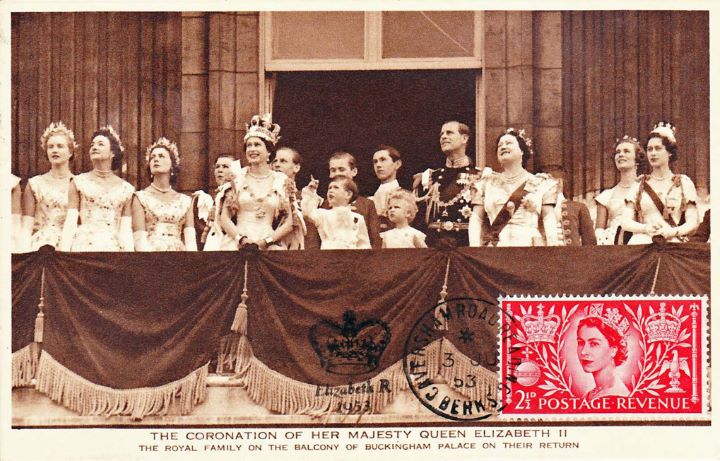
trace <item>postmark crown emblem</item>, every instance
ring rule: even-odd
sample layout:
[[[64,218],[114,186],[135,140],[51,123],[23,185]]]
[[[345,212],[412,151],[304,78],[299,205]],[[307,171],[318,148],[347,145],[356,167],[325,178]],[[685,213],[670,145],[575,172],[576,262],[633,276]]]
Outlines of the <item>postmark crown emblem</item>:
[[[319,359],[322,367],[328,372],[345,375],[355,375],[370,372],[378,367],[382,355],[390,341],[391,333],[389,326],[381,320],[369,319],[358,322],[356,313],[351,310],[345,310],[342,324],[327,319],[311,327],[309,335],[311,344]]]

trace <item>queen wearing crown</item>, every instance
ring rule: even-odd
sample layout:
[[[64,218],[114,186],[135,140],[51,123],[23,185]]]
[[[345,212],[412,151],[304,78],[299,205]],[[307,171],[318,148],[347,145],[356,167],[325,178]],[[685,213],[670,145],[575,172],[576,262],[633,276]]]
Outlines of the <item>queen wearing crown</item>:
[[[695,186],[691,179],[685,175],[672,173],[671,166],[679,158],[674,126],[667,122],[659,122],[648,135],[646,148],[648,160],[651,170],[649,175],[642,175],[637,183],[629,190],[622,220],[623,231],[634,233],[628,242],[632,244],[642,244],[651,243],[654,236],[673,242],[687,241],[688,236],[692,234],[698,226],[697,195]]]
[[[116,175],[113,170],[121,169],[124,149],[118,135],[110,125],[99,129],[93,134],[89,152],[93,167],[91,171],[76,176],[71,179],[68,189],[68,208],[59,245],[60,251],[134,251],[133,243],[131,209],[132,198],[135,190],[133,186]]]
[[[596,386],[585,394],[584,398],[588,400],[608,396],[629,396],[629,390],[616,372],[617,367],[626,361],[628,353],[627,348],[626,333],[630,323],[619,312],[618,308],[607,308],[603,313],[604,307],[600,305],[590,305],[587,311],[587,315],[578,322],[577,333],[577,355],[584,372],[592,374]]]
[[[630,190],[638,181],[638,173],[644,172],[646,159],[644,149],[636,138],[626,135],[616,141],[614,150],[612,154],[612,159],[620,175],[620,180],[614,187],[604,190],[594,198],[597,203],[597,211],[595,223],[595,232],[598,244],[602,245],[625,244],[630,237],[630,233],[626,234],[622,232],[621,225],[626,199]]]
[[[136,251],[197,251],[197,245],[190,197],[177,192],[173,188],[177,181],[179,171],[180,157],[176,144],[162,137],[146,149],[145,159],[152,182],[148,187],[135,193],[133,204],[133,225],[134,245]]]
[[[545,174],[532,174],[525,169],[532,153],[532,142],[523,131],[509,128],[497,138],[497,156],[502,168],[501,172],[483,173],[482,178],[473,185],[472,190],[473,215],[470,220],[469,239],[472,246],[539,246],[548,245],[553,246],[558,244],[556,232],[557,226],[554,210],[557,194],[556,182]],[[542,235],[539,229],[540,217],[544,228],[554,230],[546,233],[547,241]]]
[[[66,216],[68,203],[68,189],[72,175],[69,164],[78,148],[73,132],[61,122],[49,124],[39,140],[50,164],[50,170],[43,174],[30,178],[24,192],[23,199],[23,210],[21,248],[25,251],[34,251],[45,245],[58,246]]]
[[[247,245],[254,245],[263,250],[277,250],[288,249],[285,241],[289,238],[296,238],[302,241],[302,223],[296,204],[295,185],[284,173],[273,171],[270,166],[276,143],[279,139],[280,126],[272,122],[270,114],[254,116],[247,126],[247,132],[244,139],[247,166],[241,167],[239,161],[234,161],[231,166],[233,179],[224,185],[225,196],[219,221],[225,236],[219,240],[219,248],[215,248],[217,236],[209,236],[206,245],[211,244],[211,249],[232,250]]]

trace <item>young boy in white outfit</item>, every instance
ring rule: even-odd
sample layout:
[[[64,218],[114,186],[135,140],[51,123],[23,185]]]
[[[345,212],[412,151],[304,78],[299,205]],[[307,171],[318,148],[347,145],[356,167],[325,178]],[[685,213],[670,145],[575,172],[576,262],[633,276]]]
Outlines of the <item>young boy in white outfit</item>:
[[[350,205],[358,196],[358,189],[356,183],[350,178],[343,176],[335,176],[328,187],[327,198],[330,209],[318,208],[320,200],[316,193],[317,187],[317,181],[313,180],[302,190],[302,208],[304,216],[315,224],[321,239],[321,249],[371,249],[366,223],[362,215],[351,210]]]

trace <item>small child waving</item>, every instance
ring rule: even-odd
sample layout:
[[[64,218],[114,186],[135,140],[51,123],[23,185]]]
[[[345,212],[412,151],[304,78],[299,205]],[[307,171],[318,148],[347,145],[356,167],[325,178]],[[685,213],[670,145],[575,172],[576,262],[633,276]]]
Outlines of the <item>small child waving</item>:
[[[358,196],[358,188],[353,180],[344,176],[336,176],[328,186],[327,198],[330,209],[324,209],[318,208],[320,200],[316,193],[317,187],[317,181],[313,179],[308,186],[302,190],[302,205],[303,215],[315,224],[321,239],[321,249],[371,249],[366,223],[362,215],[351,210],[350,205]]]
[[[408,225],[415,217],[418,211],[415,199],[412,193],[406,190],[400,189],[389,193],[387,201],[387,210],[388,218],[395,226],[393,229],[380,233],[383,243],[383,248],[427,248],[425,241],[426,237],[424,233]]]

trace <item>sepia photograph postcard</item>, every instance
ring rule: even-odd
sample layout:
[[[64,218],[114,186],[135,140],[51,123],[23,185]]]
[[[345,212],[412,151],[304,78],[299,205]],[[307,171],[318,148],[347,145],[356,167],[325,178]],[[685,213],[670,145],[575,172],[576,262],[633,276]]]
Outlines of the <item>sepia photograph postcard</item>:
[[[720,9],[709,2],[548,2],[341,2],[238,2],[0,2],[0,164],[4,177],[0,210],[3,308],[0,320],[0,460],[337,459],[718,459],[720,446],[713,407],[712,320],[711,195],[718,190],[718,158],[711,154],[711,132],[718,127],[718,37]]]

